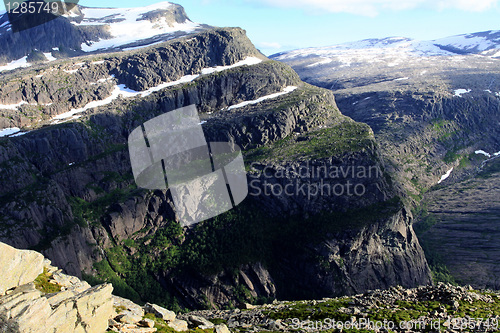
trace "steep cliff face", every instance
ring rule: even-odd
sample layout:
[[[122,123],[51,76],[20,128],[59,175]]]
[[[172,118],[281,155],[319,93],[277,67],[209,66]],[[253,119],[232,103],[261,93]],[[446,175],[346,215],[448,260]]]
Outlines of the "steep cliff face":
[[[200,75],[202,69],[234,64],[248,57],[263,57],[244,35],[244,31],[240,29],[220,29],[200,34],[193,38],[176,40],[152,49],[131,51],[106,57],[83,57],[70,61],[26,69],[21,69],[16,72],[3,75],[0,91],[0,128],[8,128],[13,126],[31,128],[40,126],[62,113],[83,108],[91,102],[101,101],[111,96],[118,97],[114,92],[120,84],[129,89],[141,91],[156,87],[163,83],[172,82],[190,75]],[[207,105],[213,107],[225,107],[235,93],[237,98],[251,97],[257,93],[255,85],[241,92],[229,86],[227,90],[221,81],[225,77],[211,77],[213,84],[219,84],[216,89],[196,92],[205,96],[196,96],[193,91],[189,97],[194,98],[193,103],[198,103],[203,98],[209,100],[212,96],[207,96],[214,92],[218,100],[228,90],[229,98],[219,105]],[[268,72],[270,83],[278,76],[271,71]],[[128,91],[125,88],[116,92],[124,94]],[[263,77],[267,74],[263,72],[257,75]],[[239,78],[230,77],[235,81]],[[244,74],[240,72],[240,79]]]
[[[118,292],[133,298],[191,307],[232,305],[247,300],[338,295],[398,284],[409,286],[430,283],[430,273],[410,224],[411,219],[387,173],[371,128],[341,115],[331,92],[303,83],[289,66],[265,59],[251,44],[241,29],[217,29],[127,54],[114,54],[81,59],[54,68],[44,65],[36,69],[41,77],[28,78],[34,69],[23,69],[6,77],[0,93],[4,103],[27,102],[8,113],[18,118],[4,120],[5,127],[22,124],[24,135],[0,139],[1,192],[0,197],[1,225],[0,240],[19,247],[39,249],[66,272],[96,281],[112,281]],[[256,190],[236,209],[190,229],[182,230],[176,220],[169,191],[146,191],[135,186],[128,155],[127,140],[129,133],[146,121],[164,113],[192,104],[198,105],[207,141],[232,141],[243,147],[249,180]],[[302,192],[265,194],[266,189],[292,184],[308,188],[318,187],[323,182],[330,194]],[[282,169],[307,169],[324,167],[330,174],[279,174]],[[52,105],[33,108],[31,104],[41,102]],[[91,104],[107,99],[106,103]]]
[[[500,263],[491,237],[497,234],[498,202],[494,197],[498,191],[493,184],[496,174],[497,153],[500,149],[500,88],[498,84],[500,77],[496,38],[498,32],[484,32],[435,41],[437,45],[416,44],[403,39],[389,38],[379,45],[368,41],[353,44],[353,48],[348,50],[341,45],[319,50],[300,50],[274,57],[291,65],[306,82],[333,90],[342,113],[358,121],[369,124],[373,130],[389,172],[402,186],[414,208],[419,234],[438,278],[450,279],[449,272],[459,282],[480,287],[498,288],[497,274]],[[405,47],[391,47],[404,42]],[[377,55],[374,61],[368,54]],[[457,43],[463,37],[466,43]]]
[[[500,285],[498,277],[500,273],[500,264],[498,260],[499,249],[498,245],[500,209],[500,160],[494,156],[484,163],[478,175],[471,175],[460,181],[445,187],[440,186],[426,196],[427,208],[420,218],[417,226],[419,236],[427,252],[432,255],[431,262],[448,268],[442,273],[448,273],[460,284],[470,284],[479,288],[489,288],[498,289]]]
[[[394,285],[411,286],[431,283],[430,274],[425,258],[411,224],[411,218],[405,210],[397,205],[393,207],[386,207],[386,213],[375,219],[376,223],[353,230],[351,224],[367,222],[356,220],[356,215],[336,231],[331,230],[321,237],[315,229],[326,230],[317,227],[314,221],[302,218],[303,224],[294,225],[302,235],[312,233],[316,235],[316,241],[305,242],[297,236],[290,236],[284,220],[280,220],[281,228],[285,231],[281,241],[275,241],[263,258],[265,265],[261,263],[240,266],[236,271],[228,269],[217,274],[203,273],[198,270],[190,270],[185,273],[168,275],[162,278],[187,305],[193,308],[201,306],[220,307],[224,305],[234,305],[240,302],[254,301],[265,302],[275,298],[280,299],[315,299],[321,297],[333,297],[341,295],[352,295],[365,292],[373,288],[384,289]],[[322,219],[323,224],[339,224],[339,218]],[[247,234],[248,237],[259,238],[254,235]],[[273,228],[259,226],[268,230]],[[369,210],[368,214],[375,213]]]
[[[454,167],[453,177],[471,173],[484,159],[473,153],[477,150],[497,151],[500,145],[498,141],[500,114],[500,98],[487,92],[478,91],[470,92],[459,97],[448,92],[432,92],[420,93],[411,91],[395,92],[383,91],[359,94],[338,94],[341,106],[346,114],[359,121],[368,123],[375,131],[385,157],[395,165],[394,172],[413,194],[420,194],[423,189],[428,189],[435,185],[450,167]]]

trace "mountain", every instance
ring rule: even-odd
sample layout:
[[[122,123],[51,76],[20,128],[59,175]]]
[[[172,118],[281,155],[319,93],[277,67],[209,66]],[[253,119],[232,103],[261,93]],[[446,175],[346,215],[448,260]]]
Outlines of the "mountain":
[[[496,72],[496,65],[500,55],[500,31],[486,31],[488,32],[457,36],[430,41],[420,41],[402,37],[393,37],[381,39],[370,39],[327,47],[303,49],[275,54],[270,58],[291,64],[307,82],[337,91],[342,89],[381,83],[388,84],[393,80],[395,88],[404,84],[407,79],[417,80],[418,84],[430,86],[428,79],[435,80],[443,80],[453,75],[452,71],[458,68],[462,71],[480,69],[484,72],[491,71]],[[453,79],[447,83],[451,83],[463,88],[456,74]],[[483,83],[484,90],[490,89],[491,78],[487,83]],[[472,61],[475,65],[467,67],[466,61]]]
[[[178,37],[209,29],[207,25],[194,23],[189,19],[181,6],[167,2],[162,2],[147,7],[122,9],[104,8],[89,8],[78,5],[66,8],[57,15],[48,14],[43,11],[35,17],[42,15],[55,16],[46,23],[17,32],[13,27],[11,23],[10,13],[3,13],[0,17],[0,43],[4,46],[0,52],[0,71],[29,66],[34,63],[43,62],[48,62],[63,58],[78,56],[88,53],[97,53],[129,50],[154,45]]]
[[[462,54],[477,54],[494,57],[500,57],[500,30],[491,30],[489,31],[459,35],[441,39],[435,40],[434,43],[444,50],[448,50],[453,53]]]
[[[330,62],[324,59],[324,63],[312,63],[311,67],[326,64],[333,62],[340,62],[347,66],[354,64],[358,61],[362,63],[367,61],[370,55],[385,58],[393,57],[426,56],[447,56],[471,54],[481,55],[487,57],[500,57],[500,30],[496,31],[488,31],[477,33],[460,35],[428,41],[421,41],[403,37],[392,37],[377,39],[369,39],[326,47],[300,49],[293,51],[278,53],[270,57],[282,60],[298,58],[314,58],[318,57],[329,58]],[[377,61],[380,59],[371,59]]]
[[[421,247],[412,227],[413,215],[397,183],[387,171],[388,167],[371,128],[342,114],[331,91],[304,83],[289,66],[262,56],[240,28],[209,28],[205,30],[146,47],[118,52],[113,48],[88,53],[77,51],[77,57],[37,64],[3,73],[0,85],[0,183],[0,240],[15,247],[39,250],[65,272],[84,278],[91,284],[111,282],[116,293],[138,302],[153,302],[176,309],[233,307],[243,302],[267,302],[277,299],[321,298],[355,293],[398,285],[410,287],[431,283],[430,272]],[[198,107],[201,126],[208,142],[233,142],[242,148],[250,193],[243,203],[228,212],[190,228],[180,227],[170,190],[149,190],[138,188],[134,180],[127,142],[130,133],[150,119],[192,104]],[[98,20],[114,20],[126,11],[109,9]],[[78,25],[71,23],[74,18],[59,17],[46,24],[64,22],[78,31]],[[81,45],[82,40],[68,34],[64,43]],[[129,13],[151,13],[150,7]],[[89,47],[104,45],[96,39]]]
[[[335,94],[337,103],[344,114],[360,122],[366,123],[373,129],[383,155],[388,162],[391,175],[402,185],[417,214],[419,237],[427,250],[427,257],[435,269],[435,274],[442,276],[451,273],[457,281],[479,287],[499,288],[497,277],[500,270],[500,262],[495,259],[498,248],[484,233],[496,238],[500,231],[496,189],[491,187],[491,180],[498,176],[496,165],[500,149],[500,115],[500,56],[499,31],[488,31],[428,41],[416,41],[405,38],[374,39],[328,47],[290,51],[270,57],[291,65],[304,81],[330,90]]]

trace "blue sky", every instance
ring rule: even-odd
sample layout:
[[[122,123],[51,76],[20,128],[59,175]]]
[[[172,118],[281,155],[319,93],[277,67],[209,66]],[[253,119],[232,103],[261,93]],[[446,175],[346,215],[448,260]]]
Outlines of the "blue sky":
[[[426,40],[435,39],[452,35],[489,30],[500,30],[500,0],[252,0],[180,0],[175,2],[183,6],[191,20],[216,26],[238,26],[244,28],[255,45],[267,55],[285,50],[308,47],[324,46],[363,39],[400,36]],[[133,1],[129,0],[80,0],[81,5],[93,7],[132,7],[149,5],[160,1],[154,0]]]

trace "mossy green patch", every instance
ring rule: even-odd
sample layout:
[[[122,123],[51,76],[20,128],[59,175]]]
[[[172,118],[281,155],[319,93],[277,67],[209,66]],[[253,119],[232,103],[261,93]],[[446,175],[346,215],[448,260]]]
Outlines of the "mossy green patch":
[[[293,134],[284,139],[277,141],[270,145],[257,148],[249,151],[245,153],[246,160],[255,161],[294,161],[304,159],[318,159],[341,155],[347,152],[356,152],[373,147],[374,143],[373,133],[368,125],[355,122],[346,121],[340,124],[328,128],[320,129],[297,136]]]
[[[61,286],[57,284],[53,283],[50,282],[52,278],[52,274],[48,272],[47,268],[44,268],[43,273],[42,273],[35,279],[34,283],[36,288],[46,294],[60,292],[61,290]]]

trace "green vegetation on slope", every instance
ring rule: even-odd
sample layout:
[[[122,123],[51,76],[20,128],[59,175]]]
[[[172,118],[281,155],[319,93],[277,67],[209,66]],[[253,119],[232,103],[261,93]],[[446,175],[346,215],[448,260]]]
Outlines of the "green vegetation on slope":
[[[373,133],[368,125],[350,121],[346,121],[339,124],[328,128],[320,129],[297,136],[291,135],[268,146],[265,146],[251,150],[245,154],[246,158],[253,161],[273,160],[274,161],[296,161],[296,160],[313,158],[317,159],[340,155],[346,152],[357,152],[372,147],[374,143]]]
[[[132,298],[136,301],[147,301],[156,303],[178,311],[182,310],[174,296],[162,287],[156,278],[165,274],[180,274],[193,271],[204,274],[215,274],[225,270],[229,272],[236,271],[242,264],[260,262],[271,268],[277,265],[276,256],[280,253],[300,255],[307,244],[319,242],[330,234],[347,230],[356,230],[393,214],[401,208],[401,201],[397,198],[354,211],[330,213],[326,213],[308,218],[292,217],[286,219],[263,214],[261,209],[257,209],[257,204],[248,199],[242,204],[230,211],[198,225],[185,236],[179,224],[170,221],[163,227],[146,237],[126,240],[105,251],[107,259],[94,265],[98,274],[94,277],[84,277],[93,284],[107,281],[113,283],[116,294]],[[235,286],[235,294],[241,302],[258,302],[261,300],[253,299],[243,286]],[[133,255],[127,252],[126,247],[134,247]],[[303,233],[306,225],[309,232]]]

